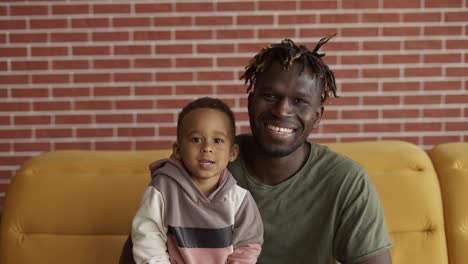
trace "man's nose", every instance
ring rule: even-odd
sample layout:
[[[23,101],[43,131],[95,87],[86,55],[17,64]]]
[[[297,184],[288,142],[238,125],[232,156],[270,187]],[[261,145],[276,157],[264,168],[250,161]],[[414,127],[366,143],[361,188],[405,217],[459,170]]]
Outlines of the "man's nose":
[[[285,117],[293,115],[291,103],[287,97],[284,97],[277,101],[276,105],[275,106],[274,112],[277,116],[281,117]]]

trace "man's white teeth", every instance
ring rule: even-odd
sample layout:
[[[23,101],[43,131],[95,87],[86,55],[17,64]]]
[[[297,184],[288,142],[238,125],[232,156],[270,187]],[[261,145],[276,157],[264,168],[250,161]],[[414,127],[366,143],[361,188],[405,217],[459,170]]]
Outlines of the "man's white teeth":
[[[266,126],[271,130],[277,133],[281,134],[285,134],[292,133],[293,131],[293,129],[287,128],[283,128],[270,125]]]

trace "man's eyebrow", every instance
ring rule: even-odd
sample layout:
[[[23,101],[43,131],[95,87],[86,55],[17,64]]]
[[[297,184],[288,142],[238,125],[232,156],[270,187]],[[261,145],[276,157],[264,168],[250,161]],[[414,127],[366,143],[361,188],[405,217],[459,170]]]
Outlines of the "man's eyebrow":
[[[263,82],[264,83],[259,83],[255,85],[260,86],[263,88],[270,88],[271,90],[272,84],[271,83],[267,83]]]
[[[261,84],[262,90],[263,91],[269,92],[274,91],[279,89],[279,88],[277,85],[276,87],[270,83],[262,85]]]
[[[313,93],[298,91],[294,94],[297,97],[302,97],[300,98],[309,97],[313,97]]]

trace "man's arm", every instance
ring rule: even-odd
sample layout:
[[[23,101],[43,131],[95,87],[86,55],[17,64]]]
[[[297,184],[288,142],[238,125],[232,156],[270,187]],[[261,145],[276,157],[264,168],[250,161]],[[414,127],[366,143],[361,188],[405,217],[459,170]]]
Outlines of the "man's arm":
[[[343,198],[342,202],[344,209],[341,214],[340,224],[335,237],[334,250],[335,258],[343,263],[372,264],[392,264],[389,250],[392,246],[386,226],[384,216],[383,209],[377,192],[369,177],[364,170],[359,170],[356,177],[347,177],[352,180],[348,185],[348,191]]]
[[[359,262],[355,264],[392,264],[392,261],[391,256],[389,251],[387,251],[379,255],[372,257],[360,262]]]

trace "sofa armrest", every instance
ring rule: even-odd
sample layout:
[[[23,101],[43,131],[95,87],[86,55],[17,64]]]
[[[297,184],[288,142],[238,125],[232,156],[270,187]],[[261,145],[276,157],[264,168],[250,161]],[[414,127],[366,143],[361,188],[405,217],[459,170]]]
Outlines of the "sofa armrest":
[[[468,197],[468,143],[447,143],[435,146],[429,153],[439,178],[444,206],[445,223],[449,258],[451,264],[459,264],[466,263],[466,250],[468,247],[468,209],[467,205]]]

